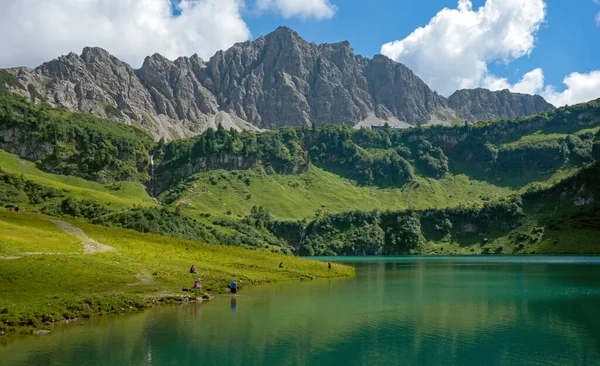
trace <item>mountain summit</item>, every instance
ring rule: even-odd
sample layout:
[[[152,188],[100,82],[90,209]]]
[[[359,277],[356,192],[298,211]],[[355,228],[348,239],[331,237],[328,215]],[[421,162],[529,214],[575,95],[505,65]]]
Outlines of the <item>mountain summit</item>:
[[[339,124],[358,126],[382,125],[387,122],[390,126],[403,127],[432,124],[452,124],[533,114],[555,108],[540,97],[504,92],[492,92],[483,89],[458,91],[447,99],[433,91],[407,67],[379,54],[371,60],[355,54],[348,41],[319,45],[307,42],[288,27],[280,27],[273,32],[256,40],[236,44],[228,50],[218,52],[207,62],[196,55],[171,61],[158,54],[147,57],[140,69],[136,70],[100,48],[86,47],[80,56],[72,53],[43,64],[35,69],[21,68],[6,69],[19,80],[20,86],[0,85],[35,100],[43,100],[54,106],[62,106],[73,111],[89,112],[102,117],[142,127],[156,138],[170,139],[193,136],[220,123],[226,128],[245,129],[272,129],[286,125]]]

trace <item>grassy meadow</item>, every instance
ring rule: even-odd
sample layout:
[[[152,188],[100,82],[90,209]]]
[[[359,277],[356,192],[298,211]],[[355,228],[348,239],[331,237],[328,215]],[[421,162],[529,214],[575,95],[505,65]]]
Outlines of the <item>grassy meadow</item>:
[[[420,177],[400,188],[380,188],[372,186],[359,186],[353,181],[310,165],[308,172],[297,175],[269,175],[259,170],[233,171],[220,170],[197,174],[192,181],[188,182],[173,205],[178,205],[191,214],[195,211],[211,213],[221,215],[229,212],[233,215],[247,216],[254,205],[267,207],[275,219],[287,220],[312,219],[319,210],[323,213],[337,213],[352,210],[370,211],[375,210],[431,209],[478,203],[506,196],[514,192],[510,188],[497,187],[484,181],[471,180],[465,175],[450,175],[440,180]],[[164,201],[168,196],[168,192],[159,198]]]
[[[180,301],[182,294],[192,299],[226,292],[228,283],[233,279],[239,280],[242,292],[245,286],[270,282],[332,277],[353,276],[353,268],[335,264],[331,272],[323,263],[261,251],[247,250],[232,246],[209,245],[191,241],[141,233],[135,231],[97,226],[82,222],[61,219],[66,225],[83,231],[85,238],[65,232],[51,222],[54,218],[27,212],[13,213],[1,212],[0,220],[0,332],[29,331],[38,328],[51,328],[55,323],[65,320],[107,313],[121,313],[147,307],[161,301]],[[84,243],[90,240],[111,251],[92,253],[83,251]],[[200,293],[183,292],[182,288],[191,288],[197,277],[202,279],[203,289]],[[199,274],[189,274],[189,268],[193,263],[199,270]],[[277,268],[283,260],[285,269]]]

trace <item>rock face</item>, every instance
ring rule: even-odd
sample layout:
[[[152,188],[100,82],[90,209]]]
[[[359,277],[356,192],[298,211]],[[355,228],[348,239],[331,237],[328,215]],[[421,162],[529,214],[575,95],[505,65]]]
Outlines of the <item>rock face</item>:
[[[226,128],[245,129],[272,129],[286,125],[343,124],[358,126],[382,125],[386,122],[394,128],[430,124],[452,124],[501,117],[511,117],[534,113],[552,107],[541,98],[501,92],[497,94],[482,90],[457,92],[448,100],[433,91],[407,67],[380,55],[370,59],[355,55],[348,42],[318,45],[307,42],[289,28],[281,27],[272,33],[250,42],[239,43],[225,51],[219,51],[207,63],[196,55],[171,61],[157,54],[147,57],[138,71],[99,48],[85,48],[80,56],[72,53],[44,64],[35,69],[21,68],[8,69],[24,87],[10,89],[36,101],[44,100],[54,106],[61,106],[73,111],[79,111],[144,128],[156,138],[170,139],[193,136],[220,123]]]
[[[524,116],[532,115],[550,110],[555,109],[553,105],[547,102],[540,95],[531,95],[515,93],[505,90],[493,92],[486,89],[473,89],[471,90],[460,90],[455,92],[448,98],[449,106],[460,113],[461,117],[470,122],[472,122],[502,118],[514,118]]]

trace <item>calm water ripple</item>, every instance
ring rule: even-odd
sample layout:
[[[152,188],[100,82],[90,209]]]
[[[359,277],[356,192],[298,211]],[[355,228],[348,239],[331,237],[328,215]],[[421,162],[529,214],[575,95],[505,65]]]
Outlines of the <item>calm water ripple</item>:
[[[272,365],[600,365],[600,257],[541,257],[417,257],[395,258],[335,258],[357,268],[357,277],[352,279],[262,286],[242,291],[235,303],[227,296],[219,296],[208,304],[156,308],[137,315],[106,317],[61,327],[46,337],[29,337],[0,345],[0,365]]]

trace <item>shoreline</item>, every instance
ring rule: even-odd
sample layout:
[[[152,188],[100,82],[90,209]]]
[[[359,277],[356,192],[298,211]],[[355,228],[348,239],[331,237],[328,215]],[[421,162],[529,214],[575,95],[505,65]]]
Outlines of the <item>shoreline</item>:
[[[83,301],[78,301],[74,303],[69,303],[64,306],[65,312],[69,311],[69,316],[61,319],[45,319],[41,316],[37,325],[29,324],[8,324],[12,321],[4,322],[9,326],[8,330],[0,330],[0,342],[10,342],[13,338],[21,336],[40,336],[52,333],[57,327],[82,320],[110,315],[123,315],[139,313],[155,307],[167,305],[198,303],[202,304],[213,299],[218,295],[227,294],[227,291],[213,293],[205,291],[199,292],[190,291],[182,294],[173,292],[160,294],[143,294],[135,295],[123,293],[116,293],[89,297],[85,298],[99,301],[93,304]],[[350,278],[355,276],[354,271],[351,276],[335,277],[315,277],[274,281],[267,281],[249,284],[243,287],[253,287],[288,282],[301,282],[318,280]],[[109,308],[99,306],[100,302],[106,304]]]
[[[355,271],[350,266],[336,265],[331,272],[324,263],[265,251],[253,250],[232,246],[200,243],[196,241],[162,236],[113,227],[100,226],[72,219],[62,218],[58,225],[50,221],[54,218],[29,212],[17,215],[0,212],[0,256],[14,258],[1,260],[0,286],[0,339],[14,333],[31,334],[37,330],[50,330],[62,321],[96,316],[134,312],[162,304],[204,301],[227,291],[226,286],[234,279],[248,286],[286,281],[353,276]],[[189,286],[197,277],[202,279],[202,292],[185,292],[181,289]],[[197,266],[198,274],[189,274],[190,264]],[[280,262],[285,262],[285,269],[279,268]]]

